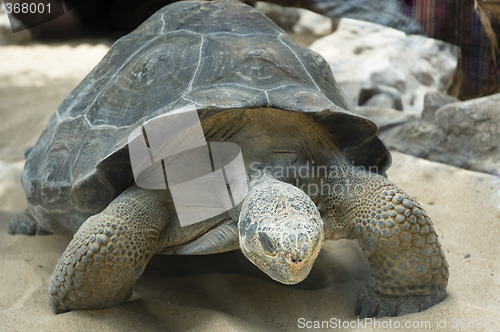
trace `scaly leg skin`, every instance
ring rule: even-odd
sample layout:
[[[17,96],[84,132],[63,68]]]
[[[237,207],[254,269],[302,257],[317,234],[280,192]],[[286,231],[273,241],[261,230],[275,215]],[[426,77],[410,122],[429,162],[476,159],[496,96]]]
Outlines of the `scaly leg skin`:
[[[141,189],[133,186],[118,197],[101,213],[91,217],[84,222],[60,258],[51,278],[49,288],[49,295],[53,313],[59,313],[80,309],[96,309],[114,306],[126,301],[132,294],[131,288],[142,273],[151,257],[157,252],[159,245],[159,236],[166,223],[169,216],[168,205],[161,191],[154,191]]]
[[[327,201],[334,206],[335,215],[339,223],[346,222],[354,228],[354,233],[370,264],[372,276],[368,286],[361,290],[358,298],[357,313],[363,318],[402,315],[427,309],[445,298],[448,278],[448,266],[430,218],[419,203],[394,185],[383,176],[356,169],[349,165],[339,163],[335,166],[340,168],[342,176],[330,176],[324,180],[324,190],[328,190]]]

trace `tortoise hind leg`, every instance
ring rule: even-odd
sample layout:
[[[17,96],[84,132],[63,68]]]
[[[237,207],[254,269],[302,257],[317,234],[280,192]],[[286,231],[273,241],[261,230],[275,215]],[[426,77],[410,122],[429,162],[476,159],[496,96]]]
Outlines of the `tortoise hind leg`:
[[[159,249],[159,239],[160,233],[167,223],[169,205],[164,197],[164,191],[153,191],[132,187],[120,195],[102,212],[89,218],[82,225],[59,260],[50,280],[49,289],[49,296],[53,312],[58,313],[80,309],[96,309],[114,306],[126,301],[132,294],[131,288],[142,273],[150,259]]]
[[[26,210],[20,213],[13,217],[9,224],[8,233],[14,235],[47,235],[51,233],[38,224],[36,220],[32,216],[27,208]]]

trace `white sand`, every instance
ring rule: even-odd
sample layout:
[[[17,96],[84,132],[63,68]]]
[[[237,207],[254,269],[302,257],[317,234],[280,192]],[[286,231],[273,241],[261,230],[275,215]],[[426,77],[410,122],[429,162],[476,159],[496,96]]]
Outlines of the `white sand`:
[[[0,50],[0,331],[131,331],[140,330],[161,331],[299,331],[299,318],[310,321],[338,320],[355,323],[354,304],[356,291],[367,278],[368,267],[355,241],[327,242],[309,278],[298,286],[287,286],[276,283],[259,271],[238,252],[202,257],[155,257],[135,287],[132,299],[120,306],[105,310],[72,312],[59,315],[52,314],[48,301],[47,288],[52,270],[70,239],[55,235],[35,237],[9,236],[7,230],[10,218],[25,207],[24,195],[19,181],[25,148],[34,144],[50,116],[61,101],[106,52],[106,45],[56,46],[33,45],[23,47],[11,46]],[[500,329],[500,178],[472,172],[395,153],[389,177],[423,204],[433,220],[450,265],[449,296],[443,302],[421,313],[376,320],[384,326],[394,327],[427,322],[433,331],[452,331],[455,323],[473,324],[496,323]],[[362,331],[373,330],[371,326],[343,330]]]

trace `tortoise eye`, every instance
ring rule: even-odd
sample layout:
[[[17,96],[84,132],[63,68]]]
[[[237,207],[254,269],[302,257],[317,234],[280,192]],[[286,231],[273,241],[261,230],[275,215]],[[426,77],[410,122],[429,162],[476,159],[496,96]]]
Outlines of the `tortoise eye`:
[[[267,234],[263,233],[259,233],[259,239],[266,254],[269,255],[275,256],[276,254],[276,250],[274,245],[272,241]]]

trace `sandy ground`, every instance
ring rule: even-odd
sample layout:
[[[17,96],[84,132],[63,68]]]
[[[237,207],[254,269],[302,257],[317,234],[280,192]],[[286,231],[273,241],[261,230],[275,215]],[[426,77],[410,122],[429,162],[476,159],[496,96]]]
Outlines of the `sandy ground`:
[[[361,284],[367,280],[368,266],[355,241],[327,242],[324,247],[309,278],[297,286],[286,286],[272,281],[237,252],[203,257],[155,257],[135,286],[133,297],[125,304],[107,310],[71,312],[59,315],[52,314],[47,295],[48,282],[54,266],[70,239],[56,235],[33,237],[7,235],[10,217],[24,208],[26,203],[19,179],[23,163],[23,150],[34,144],[49,117],[62,100],[107,51],[107,45],[95,43],[69,45],[37,45],[0,47],[0,331],[134,331],[139,330],[160,331],[287,331],[304,330],[300,322],[328,321],[342,325],[349,323],[351,327],[341,330],[358,331],[373,330],[374,326],[363,320],[358,323],[354,310],[355,295]],[[380,327],[390,331],[398,328],[423,326],[437,331],[469,330],[486,324],[492,332],[500,328],[500,183],[499,177],[477,173],[394,153],[394,163],[388,174],[392,180],[420,201],[433,219],[450,266],[449,294],[446,300],[424,312],[401,317],[376,320]]]

